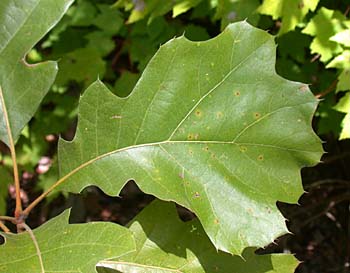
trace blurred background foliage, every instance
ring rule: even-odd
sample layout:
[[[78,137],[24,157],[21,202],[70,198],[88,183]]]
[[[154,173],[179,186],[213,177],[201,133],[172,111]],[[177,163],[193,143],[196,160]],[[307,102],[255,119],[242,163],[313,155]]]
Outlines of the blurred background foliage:
[[[66,139],[73,139],[79,98],[87,86],[99,78],[117,95],[124,97],[130,93],[148,62],[160,45],[175,37],[183,35],[193,41],[206,40],[219,34],[229,23],[244,20],[275,35],[278,46],[276,68],[278,74],[290,80],[307,83],[320,102],[313,123],[316,133],[327,142],[324,147],[328,153],[324,158],[324,164],[303,171],[303,182],[309,193],[301,198],[301,206],[279,205],[286,218],[291,219],[289,226],[296,236],[283,237],[270,251],[291,251],[297,254],[297,258],[306,261],[297,269],[301,272],[350,272],[350,223],[349,219],[350,179],[349,167],[350,109],[350,1],[346,0],[117,0],[77,0],[59,24],[27,55],[27,62],[32,63],[48,60],[58,60],[59,71],[55,82],[37,113],[23,132],[17,144],[18,158],[22,174],[23,202],[27,203],[57,179],[56,146],[59,135]],[[130,213],[120,204],[114,209],[105,205],[118,201],[104,196],[96,189],[90,189],[80,198],[69,196],[53,196],[42,206],[37,209],[32,226],[38,225],[59,212],[59,207],[73,205],[85,212],[84,216],[78,216],[72,221],[83,221],[96,218],[126,222]],[[12,184],[10,156],[5,146],[0,144],[1,157],[0,172],[0,214],[11,213],[13,206],[14,191]],[[142,208],[142,200],[150,201],[150,197],[129,201],[130,210]],[[140,196],[135,186],[129,186],[128,191]],[[92,208],[91,199],[98,209]],[[334,257],[331,261],[323,257]],[[339,236],[331,235],[337,231]]]

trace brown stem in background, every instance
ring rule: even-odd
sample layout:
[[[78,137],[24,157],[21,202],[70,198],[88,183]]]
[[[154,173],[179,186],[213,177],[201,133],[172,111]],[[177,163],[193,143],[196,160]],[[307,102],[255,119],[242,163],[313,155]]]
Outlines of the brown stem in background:
[[[17,224],[17,219],[13,217],[5,216],[0,216],[0,221],[6,221],[10,222],[14,224]]]
[[[7,111],[1,86],[0,87],[0,99],[2,107],[4,118],[6,125],[7,132],[10,151],[13,165],[13,172],[15,185],[16,195],[16,200],[15,217],[18,218],[21,216],[22,212],[22,204],[20,194],[20,183],[18,169],[16,155],[15,147],[13,139],[10,125]]]
[[[335,90],[336,86],[338,82],[338,79],[335,79],[328,88],[320,93],[316,94],[315,96],[316,98],[320,98],[325,96]]]
[[[316,54],[310,61],[312,63],[319,59],[321,56],[320,54]]]
[[[347,192],[346,194],[340,195],[331,199],[331,200],[326,207],[319,212],[320,213],[315,214],[307,219],[302,224],[301,222],[300,227],[302,227],[310,223],[316,219],[324,215],[332,208],[338,204],[342,202],[347,201],[350,199],[350,196]]]
[[[313,182],[308,185],[305,185],[305,189],[310,189],[319,187],[326,184],[329,184],[334,187],[334,184],[340,184],[344,186],[345,187],[350,187],[350,181],[346,180],[338,179],[323,179],[325,180],[320,180]]]
[[[113,57],[111,64],[112,67],[115,67],[122,53],[123,48],[125,43],[125,40],[121,40],[120,44],[117,44],[116,48],[117,47],[115,55]]]
[[[0,222],[0,228],[6,233],[10,233],[10,229],[8,228],[7,227],[1,220]]]

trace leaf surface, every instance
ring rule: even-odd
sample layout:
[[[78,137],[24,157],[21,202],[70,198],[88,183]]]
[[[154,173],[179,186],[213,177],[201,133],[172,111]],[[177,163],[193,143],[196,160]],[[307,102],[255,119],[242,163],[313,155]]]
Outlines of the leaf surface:
[[[317,13],[309,22],[303,30],[302,33],[308,34],[314,37],[310,47],[312,53],[316,53],[321,55],[320,61],[327,62],[335,55],[342,52],[342,46],[329,38],[333,37],[337,33],[344,29],[342,22],[345,18],[343,15],[336,11],[330,10],[323,7],[317,11]]]
[[[338,75],[338,80],[337,87],[336,91],[345,91],[350,90],[350,61],[349,63],[350,57],[350,50],[344,50],[341,54],[335,57],[326,67],[329,68],[336,68],[340,70],[341,71],[339,77]]]
[[[275,20],[281,17],[282,25],[279,34],[283,34],[289,31],[294,30],[297,25],[302,22],[304,18],[309,11],[314,11],[318,4],[319,0],[306,0],[302,1],[288,0],[274,1],[276,0],[264,0],[262,4],[259,8],[259,13],[269,15]]]
[[[1,0],[0,5],[0,87],[2,88],[4,104],[0,103],[0,140],[9,145],[8,133],[4,116],[4,109],[7,109],[13,139],[17,139],[22,129],[33,116],[41,101],[46,94],[54,80],[57,70],[57,64],[54,62],[48,62],[32,65],[26,63],[25,56],[29,51],[59,20],[72,2],[72,0],[59,0],[55,1],[45,0]]]
[[[194,220],[185,223],[178,219],[174,205],[169,203],[155,201],[145,209],[135,218],[131,224],[130,229],[136,241],[136,251],[120,258],[101,262],[99,263],[98,272],[102,273],[113,272],[132,273],[203,273],[208,272],[225,273],[229,272],[242,273],[259,273],[268,272],[283,273],[294,272],[295,268],[299,262],[291,255],[276,254],[272,255],[254,255],[254,249],[250,248],[246,249],[242,254],[243,258],[235,256],[216,250],[204,232],[198,220]]]
[[[57,76],[56,83],[60,85],[66,85],[70,80],[74,80],[78,82],[83,82],[87,86],[96,80],[97,76],[99,75],[103,77],[106,69],[105,62],[101,57],[99,48],[88,47],[86,48],[82,48],[71,52],[64,55],[59,65],[59,72]]]
[[[346,47],[350,47],[350,29],[346,29],[342,31],[337,33],[329,39],[331,40],[339,43],[345,46]]]
[[[186,12],[192,8],[198,5],[203,0],[181,0],[183,1],[179,1],[173,8],[173,17],[176,17],[181,14]]]
[[[151,60],[130,96],[122,99],[115,96],[100,82],[93,84],[84,94],[80,102],[78,126],[74,142],[59,141],[59,156],[62,190],[78,192],[89,185],[97,185],[108,194],[117,195],[127,181],[134,179],[144,192],[152,194],[164,200],[172,200],[194,212],[199,218],[207,234],[218,249],[239,255],[247,246],[263,246],[287,231],[284,219],[276,207],[276,201],[296,202],[303,191],[300,181],[300,167],[317,163],[322,153],[321,144],[310,125],[317,102],[305,84],[285,80],[275,74],[275,45],[272,36],[261,30],[254,28],[245,22],[230,25],[220,36],[205,42],[191,42],[182,37],[173,40],[164,45]]]
[[[259,20],[259,15],[256,11],[259,6],[260,2],[257,0],[238,0],[234,1],[228,0],[218,0],[215,16],[216,19],[221,19],[221,27],[222,29],[230,23],[239,21],[246,20],[253,25],[257,25]]]
[[[148,22],[151,22],[156,17],[164,15],[172,10],[173,14],[173,18],[181,14],[198,5],[203,0],[175,0],[171,1],[155,0],[137,0],[133,1],[129,0],[118,0],[114,6],[119,8],[123,8],[126,10],[132,9],[131,13],[128,19],[128,23],[133,23],[145,18],[149,17]]]
[[[334,108],[338,111],[346,114],[342,121],[342,130],[340,134],[340,140],[342,139],[346,139],[350,138],[350,92],[347,92],[339,101],[335,106]]]
[[[113,257],[119,257],[135,250],[135,244],[132,235],[127,229],[116,224],[106,223],[68,224],[69,216],[68,210],[33,231],[41,252],[42,259],[45,272],[54,272],[58,273],[75,272],[96,272],[96,264],[101,260]],[[0,272],[9,273],[42,273],[36,249],[32,240],[28,233],[24,232],[19,234],[0,234],[5,237],[5,244],[0,246]]]

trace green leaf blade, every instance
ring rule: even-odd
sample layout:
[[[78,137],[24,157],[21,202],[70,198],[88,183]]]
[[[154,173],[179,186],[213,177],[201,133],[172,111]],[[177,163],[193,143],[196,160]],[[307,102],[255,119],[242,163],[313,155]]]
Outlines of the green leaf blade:
[[[41,38],[57,23],[72,2],[72,0],[60,0],[55,2],[44,0],[31,0],[31,1],[19,0],[13,1],[5,0],[0,2],[0,24],[4,30],[0,32],[0,86],[2,87],[5,104],[8,113],[13,139],[17,139],[22,129],[34,114],[41,101],[46,94],[54,80],[57,72],[57,64],[54,62],[48,62],[32,65],[26,63],[25,56],[34,45]],[[3,117],[3,104],[2,106],[0,124],[0,139],[9,145],[8,135]]]
[[[321,55],[320,60],[325,63],[329,61],[333,56],[343,51],[341,45],[331,39],[336,33],[341,32],[344,28],[342,22],[346,19],[343,15],[338,12],[322,7],[312,19],[308,23],[302,32],[309,35],[314,36],[313,40],[310,47],[312,53],[317,53]]]
[[[131,223],[130,230],[132,232],[136,242],[136,251],[118,259],[113,259],[99,263],[98,271],[101,273],[110,272],[120,272],[124,273],[139,272],[176,273],[199,273],[212,272],[223,273],[230,272],[241,273],[245,272],[254,273],[273,272],[284,273],[293,272],[298,263],[296,259],[291,255],[274,254],[270,255],[254,255],[254,249],[249,248],[244,251],[241,257],[228,254],[216,250],[206,235],[198,220],[194,220],[184,223],[179,219],[173,204],[158,201],[154,201],[137,216]]]
[[[306,85],[285,80],[276,75],[274,68],[275,62],[275,47],[272,36],[243,22],[231,25],[220,36],[205,42],[191,42],[182,37],[171,41],[162,47],[148,65],[131,95],[123,99],[114,96],[99,82],[92,85],[85,93],[81,100],[77,133],[73,142],[60,141],[59,150],[60,169],[63,183],[61,189],[76,192],[89,185],[97,185],[108,194],[117,195],[128,180],[135,180],[141,189],[164,200],[175,201],[196,213],[213,243],[219,249],[239,255],[247,246],[263,246],[287,231],[283,218],[276,206],[276,201],[296,202],[303,191],[300,180],[300,167],[317,164],[322,152],[320,141],[310,127],[312,115],[318,103]]]
[[[135,245],[131,234],[127,229],[112,223],[106,223],[68,224],[69,216],[69,210],[65,212],[36,229],[34,233],[40,249],[43,262],[43,266],[46,272],[96,272],[96,264],[101,260],[109,258],[122,256],[134,251]],[[5,239],[5,244],[0,246],[0,272],[32,273],[36,273],[40,272],[40,266],[38,257],[33,243],[27,232],[19,234],[1,234]],[[90,235],[95,233],[95,237]]]
[[[264,0],[260,7],[259,7],[258,11],[262,14],[270,15],[275,20],[281,17],[282,21],[282,25],[279,31],[279,35],[283,34],[295,29],[296,26],[303,21],[304,17],[306,16],[309,11],[314,11],[318,4],[319,0],[298,1],[290,0],[275,1],[271,0]]]

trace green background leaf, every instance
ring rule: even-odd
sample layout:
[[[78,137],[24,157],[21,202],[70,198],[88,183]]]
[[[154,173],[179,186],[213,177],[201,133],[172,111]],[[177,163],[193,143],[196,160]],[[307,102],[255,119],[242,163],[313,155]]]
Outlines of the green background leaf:
[[[128,23],[133,23],[148,17],[148,23],[152,22],[152,20],[169,12],[172,10],[173,12],[173,18],[181,14],[198,5],[203,0],[175,0],[171,1],[155,0],[138,0],[134,1],[128,0],[120,0],[115,3],[115,7],[122,8],[126,10],[131,10],[131,13],[128,19]]]
[[[135,247],[134,241],[130,232],[125,228],[112,223],[101,223],[95,222],[84,224],[68,224],[69,216],[68,210],[33,231],[40,248],[45,272],[55,272],[59,273],[70,272],[96,272],[95,265],[100,261],[107,258],[123,256],[130,252],[134,251]],[[41,272],[38,256],[32,240],[27,232],[17,234],[10,234],[0,233],[5,239],[5,244],[0,245],[0,272],[9,273],[36,273]]]
[[[344,30],[335,34],[335,35],[330,38],[330,40],[337,42],[347,47],[350,47],[350,29],[345,29],[347,30]]]
[[[345,17],[339,13],[325,8],[321,8],[317,13],[310,21],[303,30],[302,33],[308,34],[315,37],[312,42],[310,48],[312,53],[317,53],[321,55],[321,61],[326,62],[330,60],[333,56],[342,51],[341,46],[335,42],[330,40],[330,38],[343,29],[341,23],[341,21],[345,19]]]
[[[243,20],[246,20],[253,25],[257,25],[260,16],[256,11],[259,6],[259,0],[218,0],[217,8],[216,11],[215,18],[221,19],[221,27],[222,29],[230,23]]]
[[[102,273],[107,272],[114,272],[133,273],[140,272],[144,273],[148,272],[167,273],[173,272],[182,273],[203,273],[208,272],[225,273],[229,272],[242,273],[258,273],[269,272],[284,273],[293,272],[298,263],[296,259],[291,255],[280,254],[268,255],[254,255],[254,249],[249,248],[245,250],[242,255],[244,257],[234,256],[216,250],[206,235],[198,220],[194,220],[184,223],[179,219],[173,204],[158,201],[154,201],[137,216],[131,223],[130,229],[136,241],[136,251],[120,258],[102,262],[98,264],[105,267],[103,268],[98,267],[98,272]]]
[[[282,22],[281,23],[282,25],[279,31],[279,34],[283,34],[289,31],[294,30],[297,25],[302,22],[304,18],[309,11],[314,11],[316,8],[319,0],[306,0],[302,1],[290,0],[282,0],[278,1],[272,0],[264,0],[262,4],[259,8],[259,12],[262,14],[271,15],[274,20],[281,18]]]
[[[85,86],[87,86],[96,80],[98,75],[103,76],[105,72],[105,62],[101,58],[100,53],[95,48],[90,47],[88,48],[79,49],[77,50],[66,54],[60,62],[59,65],[60,70],[57,76],[56,83],[62,85],[67,84],[71,80],[75,80],[79,82],[84,82]]]
[[[72,2],[72,0],[59,0],[55,1],[45,0],[2,0],[0,3],[0,25],[5,31],[0,31],[0,85],[2,88],[6,108],[8,112],[12,133],[12,137],[16,140],[23,128],[32,117],[37,109],[41,101],[46,94],[53,82],[57,72],[57,64],[54,62],[47,62],[33,65],[29,65],[25,60],[26,55],[29,51],[59,20]],[[0,105],[0,140],[4,142],[8,145],[9,143],[3,112],[3,105]]]
[[[342,126],[343,126],[342,130],[340,134],[340,139],[343,139],[350,138],[350,92],[347,92],[339,101],[337,105],[334,108],[338,111],[346,114],[343,120],[342,121]]]

